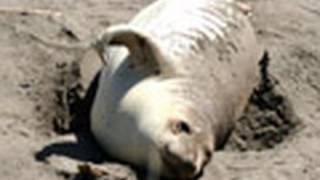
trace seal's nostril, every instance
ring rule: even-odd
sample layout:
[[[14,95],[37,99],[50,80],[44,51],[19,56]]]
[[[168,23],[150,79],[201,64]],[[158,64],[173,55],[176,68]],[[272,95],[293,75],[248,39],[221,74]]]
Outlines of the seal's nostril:
[[[212,151],[208,150],[205,150],[205,155],[209,160],[212,156]]]

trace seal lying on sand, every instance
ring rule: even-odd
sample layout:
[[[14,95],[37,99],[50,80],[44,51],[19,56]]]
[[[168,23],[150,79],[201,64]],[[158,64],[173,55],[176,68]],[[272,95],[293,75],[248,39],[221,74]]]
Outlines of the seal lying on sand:
[[[105,31],[95,46],[102,58],[106,59],[107,49],[109,53],[108,65],[103,69],[91,113],[91,127],[94,135],[106,152],[116,158],[136,165],[145,167],[151,171],[162,176],[177,178],[193,178],[200,174],[205,166],[209,161],[215,149],[223,143],[235,121],[241,114],[253,89],[257,85],[259,72],[258,63],[262,53],[256,41],[255,35],[247,17],[247,7],[231,0],[159,0],[149,6],[136,16],[129,24],[113,26]]]

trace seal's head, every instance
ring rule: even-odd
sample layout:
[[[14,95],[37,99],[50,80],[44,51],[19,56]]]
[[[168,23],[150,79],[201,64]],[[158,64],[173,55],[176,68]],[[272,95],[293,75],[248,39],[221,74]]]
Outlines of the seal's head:
[[[163,130],[163,134],[157,138],[162,142],[158,143],[162,162],[163,164],[163,173],[170,177],[178,176],[184,178],[193,178],[201,174],[205,166],[211,158],[213,150],[213,140],[211,128],[201,118],[194,109],[186,106],[183,104],[170,104],[171,110],[165,112],[166,117],[163,117],[163,121],[165,122],[165,126]]]
[[[107,111],[101,117],[108,120],[108,123],[93,122],[93,132],[97,138],[111,154],[122,160],[132,163],[145,166],[150,170],[163,176],[184,179],[193,178],[201,174],[203,169],[210,159],[214,148],[214,139],[210,123],[201,115],[202,113],[196,105],[191,102],[179,87],[188,79],[176,73],[170,57],[164,51],[159,42],[149,34],[136,28],[125,25],[121,25],[109,28],[100,39],[101,41],[94,45],[103,59],[105,45],[117,45],[126,46],[129,51],[129,57],[127,56],[122,64],[130,64],[126,66],[111,67],[111,78],[100,82],[104,89],[104,99],[99,106],[97,112]],[[106,111],[105,108],[112,109]]]
[[[214,147],[214,139],[210,123],[204,118],[199,110],[194,104],[190,103],[187,99],[181,98],[183,94],[173,91],[169,91],[180,81],[179,77],[175,80],[166,80],[155,78],[151,78],[131,89],[123,101],[125,105],[122,107],[122,111],[128,112],[132,118],[137,123],[138,129],[150,142],[150,156],[147,160],[147,164],[150,169],[165,176],[175,178],[179,177],[184,179],[193,178],[200,175],[205,166],[211,158]]]

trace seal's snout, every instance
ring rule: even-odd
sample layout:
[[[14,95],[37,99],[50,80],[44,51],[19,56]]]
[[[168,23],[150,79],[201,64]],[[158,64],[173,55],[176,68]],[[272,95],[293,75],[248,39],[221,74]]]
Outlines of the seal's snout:
[[[184,154],[184,155],[174,153],[172,152],[174,151],[170,150],[170,146],[166,146],[164,149],[164,153],[163,160],[166,165],[170,170],[172,174],[179,174],[180,177],[187,178],[192,178],[196,176],[199,172],[201,168],[197,167],[197,154],[195,153]]]
[[[165,142],[163,148],[161,148],[161,156],[164,164],[165,170],[169,176],[182,178],[183,179],[192,179],[199,176],[202,172],[207,163],[210,161],[213,149],[213,145],[210,139],[210,133],[206,133],[205,128],[200,128],[200,125],[195,124],[194,121],[190,120],[192,116],[191,117],[190,111],[179,111],[183,113],[173,117],[169,118],[168,122],[169,132],[171,139]]]
[[[181,177],[184,177],[191,178],[197,175],[199,173],[197,172],[198,168],[197,169],[196,165],[193,160],[189,159],[181,159],[177,158],[178,162],[178,166],[176,167],[179,167],[179,170],[174,170],[179,173]]]

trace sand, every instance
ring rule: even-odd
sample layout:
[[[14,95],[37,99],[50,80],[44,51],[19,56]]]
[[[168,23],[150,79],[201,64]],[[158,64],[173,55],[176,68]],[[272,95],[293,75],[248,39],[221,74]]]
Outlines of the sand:
[[[88,42],[99,32],[110,25],[127,21],[142,8],[153,0],[88,0],[84,1],[70,0],[0,0],[0,170],[0,179],[9,180],[19,180],[42,179],[48,180],[93,179],[86,174],[80,173],[78,166],[86,163],[103,164],[107,172],[101,179],[146,179],[146,174],[131,167],[111,159],[102,153],[88,132],[87,112],[90,98],[84,99],[91,81],[102,66],[100,60],[92,50],[61,48],[52,45],[57,43],[69,45]],[[316,0],[247,0],[253,7],[252,21],[259,39],[267,53],[261,67],[264,75],[260,86],[252,96],[246,111],[238,123],[225,148],[218,151],[200,179],[205,180],[217,179],[222,180],[302,180],[317,180],[320,175],[320,68],[320,3]],[[52,44],[43,43],[40,39],[44,39]]]

